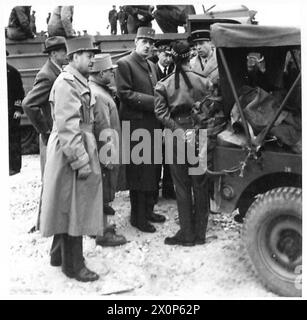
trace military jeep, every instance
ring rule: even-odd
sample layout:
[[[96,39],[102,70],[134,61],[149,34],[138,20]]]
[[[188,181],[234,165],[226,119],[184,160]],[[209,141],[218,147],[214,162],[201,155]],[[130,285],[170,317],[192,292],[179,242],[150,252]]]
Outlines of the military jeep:
[[[302,244],[302,191],[301,124],[301,82],[300,59],[300,30],[292,27],[279,27],[216,23],[211,26],[211,39],[216,48],[224,115],[229,119],[229,128],[218,134],[213,157],[213,169],[207,172],[213,176],[214,186],[214,199],[222,213],[231,213],[237,210],[236,220],[243,223],[242,236],[248,255],[261,280],[266,287],[277,294],[285,296],[301,296]],[[252,109],[256,118],[261,119],[266,125],[256,130],[251,124],[253,119],[248,112],[251,104],[240,94],[242,88],[246,83],[248,73],[247,66],[247,58],[250,52],[258,52],[265,59],[265,73],[269,82],[274,84],[275,92],[267,93],[271,98],[277,91],[279,99],[273,99],[275,108],[266,114],[267,105],[264,101]],[[241,132],[233,126],[232,120],[234,104],[240,119]],[[300,137],[291,143],[286,141],[293,132]],[[287,116],[291,117],[297,121],[288,127]],[[283,134],[274,135],[280,128]]]

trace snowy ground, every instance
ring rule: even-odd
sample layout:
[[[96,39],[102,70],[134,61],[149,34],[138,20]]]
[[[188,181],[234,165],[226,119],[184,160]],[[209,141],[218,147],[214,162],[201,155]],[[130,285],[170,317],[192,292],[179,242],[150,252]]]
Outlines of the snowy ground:
[[[51,238],[42,238],[38,232],[28,233],[36,220],[40,191],[39,155],[23,156],[23,165],[21,173],[9,178],[10,186],[10,211],[11,217],[10,262],[11,280],[10,293],[14,295],[47,295],[63,296],[67,298],[74,296],[110,296],[114,298],[133,297],[133,296],[146,297],[161,296],[169,298],[192,297],[199,299],[224,298],[242,298],[275,297],[275,295],[264,288],[252,270],[246,258],[240,236],[240,225],[234,222],[232,215],[212,215],[209,222],[208,235],[218,235],[217,239],[207,244],[193,247],[166,246],[163,242],[165,237],[174,234],[178,228],[175,219],[177,212],[175,201],[168,201],[160,199],[155,212],[166,215],[167,221],[163,224],[156,224],[157,232],[153,234],[139,232],[129,224],[129,200],[127,192],[118,193],[113,205],[117,212],[113,221],[117,226],[117,232],[126,236],[129,241],[126,245],[114,248],[103,248],[95,246],[95,240],[84,237],[84,254],[89,268],[99,273],[100,279],[93,283],[83,283],[66,278],[59,268],[50,266],[49,261],[49,251],[51,243]]]

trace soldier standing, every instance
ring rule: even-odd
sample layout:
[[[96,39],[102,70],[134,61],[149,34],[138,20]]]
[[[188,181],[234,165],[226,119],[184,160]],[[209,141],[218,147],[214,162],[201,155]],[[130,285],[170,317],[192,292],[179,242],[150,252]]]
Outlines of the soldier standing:
[[[93,113],[94,99],[91,95],[87,79],[93,63],[94,53],[101,51],[93,47],[93,39],[89,37],[77,37],[67,40],[67,51],[69,63],[55,81],[50,94],[50,100],[53,118],[53,127],[49,138],[47,150],[47,159],[45,167],[40,222],[40,230],[43,236],[55,236],[51,250],[51,266],[62,266],[63,273],[69,277],[83,282],[94,281],[100,277],[85,266],[82,245],[82,235],[95,235],[103,229],[103,201],[101,175],[97,147],[93,131],[94,118]]]
[[[40,151],[41,177],[43,181],[43,176],[46,159],[46,152],[47,144],[52,128],[53,123],[49,101],[50,92],[54,82],[62,70],[62,66],[68,63],[66,47],[66,42],[64,37],[57,36],[48,38],[45,41],[45,48],[43,52],[48,54],[48,60],[37,74],[32,88],[22,102],[22,106],[26,114],[34,127],[40,135],[39,147]]]
[[[175,72],[157,83],[155,90],[155,112],[157,117],[165,126],[173,131],[177,129],[181,129],[185,140],[190,143],[189,139],[193,125],[191,114],[193,104],[197,101],[199,101],[212,90],[212,85],[211,81],[192,71],[189,64],[190,50],[189,44],[185,41],[180,41],[172,46],[175,65]],[[181,165],[177,159],[177,150],[180,146],[177,141],[173,145],[173,164],[171,164],[171,172],[175,187],[179,216],[180,230],[172,237],[167,237],[164,244],[171,245],[175,245],[192,246],[196,244],[203,244],[206,240],[206,231],[209,213],[209,205],[208,182],[205,174],[194,175],[189,173],[190,164],[185,155],[185,162]],[[170,152],[167,148],[166,153],[167,158]],[[194,202],[192,198],[193,193]]]
[[[139,27],[135,41],[136,48],[131,54],[118,60],[118,67],[116,75],[116,82],[118,93],[120,100],[120,112],[121,120],[125,120],[130,122],[130,128],[131,132],[137,129],[146,129],[150,134],[151,141],[153,141],[154,129],[160,128],[160,123],[156,118],[154,112],[154,87],[157,81],[154,64],[146,59],[149,54],[154,41],[155,32],[152,28],[146,27]],[[155,222],[164,222],[166,217],[154,213],[153,210],[155,201],[154,196],[157,186],[157,168],[153,161],[154,149],[154,144],[151,142],[151,159],[150,164],[135,164],[130,160],[133,163],[128,164],[126,172],[128,187],[130,192],[131,214],[131,224],[144,232],[156,232],[155,227],[148,221]],[[141,141],[143,137],[139,137],[138,141],[130,141],[130,145],[131,149]]]
[[[89,85],[92,93],[95,97],[96,102],[94,108],[94,115],[95,121],[94,128],[94,132],[99,153],[101,148],[107,144],[111,145],[110,149],[115,153],[113,163],[105,161],[103,157],[100,158],[103,187],[103,198],[104,224],[105,228],[102,236],[98,235],[96,238],[96,244],[103,246],[116,246],[125,244],[127,242],[124,236],[115,234],[115,226],[107,225],[107,217],[116,213],[109,203],[114,200],[117,189],[117,185],[119,173],[119,158],[121,147],[121,140],[120,142],[121,131],[120,122],[116,104],[114,100],[114,94],[110,87],[111,82],[114,80],[114,70],[118,65],[113,65],[110,54],[97,54],[94,63],[89,80]],[[110,142],[102,141],[101,134],[109,129],[111,133],[116,133],[117,136],[110,134]]]
[[[21,168],[21,142],[20,121],[21,115],[23,112],[21,105],[22,100],[24,97],[24,90],[21,78],[19,71],[12,66],[7,63],[7,78],[8,100],[8,116],[9,138],[9,174],[12,175],[19,173]],[[6,51],[6,55],[9,55],[8,51]]]
[[[116,6],[114,5],[113,4],[113,9],[110,11],[109,12],[108,18],[111,28],[111,35],[116,35],[117,33],[117,25],[118,15],[116,10]]]
[[[120,25],[121,30],[121,34],[128,34],[127,23],[128,15],[126,11],[124,10],[122,6],[119,7],[118,18]]]
[[[33,34],[36,35],[36,19],[35,15],[36,11],[33,10],[31,15],[30,18],[30,27]]]
[[[219,77],[217,61],[216,56],[216,52],[211,42],[210,35],[210,30],[197,30],[192,32],[191,33],[191,39],[195,45],[197,51],[197,55],[191,59],[191,67],[195,72],[199,73],[204,76],[209,78],[215,86],[219,86]]]

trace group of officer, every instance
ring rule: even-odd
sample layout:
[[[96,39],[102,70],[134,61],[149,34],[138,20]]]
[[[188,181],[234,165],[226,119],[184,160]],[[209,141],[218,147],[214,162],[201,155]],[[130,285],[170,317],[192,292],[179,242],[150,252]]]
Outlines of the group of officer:
[[[116,213],[110,205],[118,188],[118,181],[123,177],[120,164],[101,160],[98,155],[100,148],[110,145],[111,149],[119,154],[124,147],[121,142],[111,138],[101,141],[100,136],[102,130],[110,128],[117,131],[120,138],[121,121],[129,121],[131,134],[138,129],[146,129],[153,139],[155,129],[168,128],[172,130],[182,129],[184,144],[191,144],[190,134],[193,127],[190,114],[193,104],[212,92],[214,84],[212,72],[203,75],[192,70],[190,62],[190,44],[186,41],[164,41],[156,43],[158,50],[158,60],[156,64],[148,59],[155,40],[155,30],[149,27],[139,27],[135,40],[135,50],[130,54],[118,60],[117,65],[113,65],[110,54],[101,54],[99,49],[94,47],[92,37],[65,38],[58,36],[48,38],[45,42],[45,52],[50,56],[36,77],[33,88],[22,101],[22,107],[37,130],[40,134],[40,146],[42,177],[42,190],[39,209],[38,227],[43,236],[53,236],[50,264],[54,266],[61,266],[64,274],[83,282],[98,280],[99,276],[86,267],[82,246],[82,235],[88,235],[96,238],[97,245],[112,246],[126,244],[125,236],[116,234],[114,227],[107,224],[107,216]],[[177,198],[180,229],[176,235],[165,238],[165,244],[189,246],[205,243],[209,209],[208,184],[206,174],[194,175],[188,174],[189,163],[180,164],[175,162],[164,166],[163,196]],[[165,217],[154,212],[154,206],[158,200],[161,166],[154,164],[154,143],[151,147],[152,162],[137,164],[132,161],[125,166],[126,186],[130,193],[131,214],[130,219],[131,225],[143,232],[156,232],[155,223],[164,223]],[[213,70],[206,65],[215,58],[215,50],[199,50],[200,60],[205,68],[199,71]],[[200,30],[191,34],[196,43],[210,42],[208,31]],[[131,140],[130,150],[142,140],[141,136],[138,141]],[[174,143],[173,150],[175,156],[177,147]]]

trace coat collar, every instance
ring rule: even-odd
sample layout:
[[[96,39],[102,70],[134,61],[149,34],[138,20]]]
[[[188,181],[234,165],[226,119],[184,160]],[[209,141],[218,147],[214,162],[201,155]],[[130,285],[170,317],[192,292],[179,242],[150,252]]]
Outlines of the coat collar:
[[[138,54],[137,55],[136,51],[133,51],[131,54],[134,60],[147,71],[148,71],[148,64],[146,59],[142,57]]]
[[[61,72],[62,71],[60,67],[55,64],[50,58],[48,58],[47,63],[48,66],[57,77]]]
[[[78,70],[74,68],[70,65],[67,65],[64,69],[64,71],[66,71],[70,73],[81,82],[84,86],[88,87],[88,79],[83,76]]]

